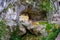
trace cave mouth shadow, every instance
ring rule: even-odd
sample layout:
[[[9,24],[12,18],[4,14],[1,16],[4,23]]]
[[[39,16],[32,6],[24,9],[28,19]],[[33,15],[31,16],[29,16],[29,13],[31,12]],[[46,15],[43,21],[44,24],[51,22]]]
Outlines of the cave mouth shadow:
[[[46,10],[42,10],[38,12],[31,9],[30,10],[29,9],[25,10],[22,12],[21,11],[21,15],[25,14],[23,15],[28,15],[29,19],[29,20],[36,21],[47,21],[47,11]]]

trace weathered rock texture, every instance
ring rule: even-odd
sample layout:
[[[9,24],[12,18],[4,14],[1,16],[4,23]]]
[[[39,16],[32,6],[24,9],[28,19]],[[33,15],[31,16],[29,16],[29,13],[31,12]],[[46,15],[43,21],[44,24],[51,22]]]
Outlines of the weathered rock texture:
[[[60,33],[59,33],[56,39],[54,40],[60,40]]]

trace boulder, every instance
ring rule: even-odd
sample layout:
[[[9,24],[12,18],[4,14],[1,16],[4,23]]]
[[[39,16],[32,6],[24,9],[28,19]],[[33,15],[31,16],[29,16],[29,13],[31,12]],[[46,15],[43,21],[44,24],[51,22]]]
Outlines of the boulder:
[[[44,26],[42,25],[37,25],[37,26],[31,29],[30,28],[30,32],[38,36],[38,35],[42,35],[41,34],[45,36],[46,31]]]
[[[43,36],[47,36],[47,31],[46,33],[45,26],[44,25],[40,25],[39,23],[39,25],[35,25],[35,26],[30,23],[32,22],[28,21],[23,22],[22,20],[21,24],[23,25],[23,28],[26,28],[22,30],[28,29],[26,30],[28,30],[33,34],[37,35],[37,36],[42,34]]]

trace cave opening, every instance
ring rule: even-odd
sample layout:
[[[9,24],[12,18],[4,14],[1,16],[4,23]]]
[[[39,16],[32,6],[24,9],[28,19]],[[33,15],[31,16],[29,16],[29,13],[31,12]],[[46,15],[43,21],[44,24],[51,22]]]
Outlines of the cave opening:
[[[46,16],[47,12],[48,11],[43,10],[38,13],[38,12],[32,10],[28,11],[27,12],[26,10],[22,12],[21,15],[25,15],[29,17],[29,20],[36,21],[47,21],[47,14]]]
[[[36,11],[32,9],[32,6],[28,6],[28,8],[21,12],[21,15],[25,15],[29,17],[29,20],[36,21],[47,21],[47,12],[48,11],[44,10],[39,11],[39,10]]]

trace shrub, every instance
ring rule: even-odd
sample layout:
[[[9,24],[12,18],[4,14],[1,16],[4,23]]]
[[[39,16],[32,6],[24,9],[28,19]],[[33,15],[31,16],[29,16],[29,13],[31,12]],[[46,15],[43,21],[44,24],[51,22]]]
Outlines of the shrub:
[[[11,36],[10,40],[22,40],[20,35],[19,32],[19,26],[17,26],[15,30],[14,29],[12,33],[11,31]]]
[[[55,40],[56,36],[57,38],[58,33],[57,32],[53,32],[51,33],[47,36],[46,40]]]
[[[7,25],[6,25],[4,20],[0,21],[0,39],[2,40],[6,38],[4,38],[8,32],[8,30]]]

